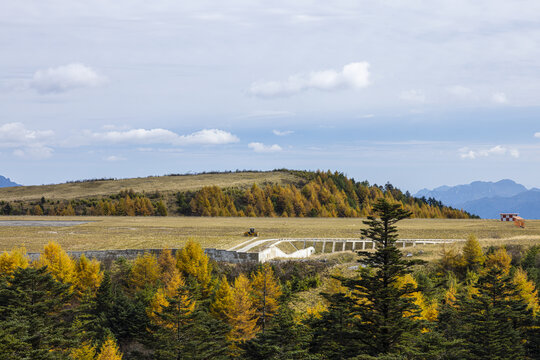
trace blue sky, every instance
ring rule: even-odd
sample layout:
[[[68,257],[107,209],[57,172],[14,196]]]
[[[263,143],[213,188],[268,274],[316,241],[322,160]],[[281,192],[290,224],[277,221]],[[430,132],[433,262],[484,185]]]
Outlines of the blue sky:
[[[3,2],[0,21],[0,173],[22,184],[52,183],[84,178],[144,176],[194,171],[283,168],[339,170],[357,179],[383,184],[387,181],[414,192],[420,188],[510,178],[530,187],[540,186],[540,47],[540,5],[539,1],[466,0],[398,1],[196,1],[31,1]]]

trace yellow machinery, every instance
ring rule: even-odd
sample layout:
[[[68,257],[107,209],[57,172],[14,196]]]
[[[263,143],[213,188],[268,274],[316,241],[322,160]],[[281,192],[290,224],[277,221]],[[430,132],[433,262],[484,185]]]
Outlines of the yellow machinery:
[[[250,228],[249,231],[244,232],[244,236],[252,236],[256,237],[259,236],[259,233],[255,231],[255,229],[254,228]]]

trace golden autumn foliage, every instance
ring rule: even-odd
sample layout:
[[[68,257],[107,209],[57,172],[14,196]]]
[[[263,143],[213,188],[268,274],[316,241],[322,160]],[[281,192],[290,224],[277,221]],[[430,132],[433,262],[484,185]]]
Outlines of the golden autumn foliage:
[[[74,284],[75,280],[75,263],[57,242],[49,242],[44,248],[39,259],[33,264],[38,267],[47,266],[47,269],[55,279],[61,282]]]
[[[154,295],[150,302],[148,307],[146,309],[146,313],[150,320],[157,324],[161,324],[161,320],[157,314],[161,313],[163,308],[166,308],[169,304],[163,288],[159,288]]]
[[[87,342],[85,342],[77,348],[72,350],[70,354],[70,359],[77,360],[95,360],[96,354],[96,347],[91,344]]]
[[[392,202],[400,202],[406,210],[412,211],[414,218],[469,218],[470,215],[460,210],[449,208],[433,200],[417,199],[403,193],[388,183],[385,188],[365,183],[357,183],[340,173],[320,172],[305,173],[309,181],[301,186],[291,184],[285,185],[269,184],[263,187],[256,184],[247,189],[223,189],[216,186],[206,186],[194,193],[190,199],[185,199],[186,194],[182,193],[182,200],[185,204],[181,212],[185,215],[207,216],[292,217],[363,217],[373,214],[371,204],[381,198],[385,198]]]
[[[123,355],[122,354],[119,349],[114,339],[110,337],[108,337],[101,347],[100,350],[99,354],[96,358],[96,360],[122,360]]]
[[[527,272],[521,268],[518,268],[514,274],[513,279],[512,279],[515,286],[516,286],[519,293],[519,297],[527,304],[527,308],[533,312],[533,316],[536,316],[540,310],[540,306],[538,296],[538,292],[535,288],[534,283],[528,279]]]
[[[273,316],[276,312],[279,306],[278,299],[282,294],[280,285],[279,284],[270,265],[266,263],[258,269],[258,271],[252,275],[251,283],[253,303],[257,311],[257,316],[262,317],[262,316],[269,317]]]
[[[314,318],[319,319],[322,317],[322,313],[328,310],[327,306],[321,302],[317,302],[314,306],[309,306],[306,308],[302,317],[305,318]]]
[[[28,267],[28,260],[26,257],[26,249],[23,247],[13,249],[9,252],[4,252],[0,254],[0,276],[9,276],[18,268],[24,268]]]
[[[177,311],[187,316],[193,312],[197,303],[190,298],[189,294],[185,289],[185,282],[178,274],[177,281],[177,286],[173,288],[171,282],[168,288],[159,288],[154,295],[149,305],[146,310],[147,315],[154,323],[171,328],[175,325],[171,323],[168,323],[157,314],[162,313],[164,308],[168,307],[170,303],[168,299],[173,298],[177,299],[176,307],[177,305]]]
[[[228,335],[228,340],[234,343],[244,342],[253,338],[258,331],[257,321],[258,319],[251,296],[252,291],[250,281],[244,274],[240,274],[235,280],[234,285],[232,306],[227,313],[228,324],[232,327]]]
[[[496,268],[502,271],[505,275],[509,273],[511,266],[511,257],[504,248],[498,248],[495,252],[488,254],[486,259],[485,264],[487,268]]]
[[[475,269],[484,264],[485,258],[481,246],[476,236],[470,235],[467,240],[464,246],[462,251],[465,262],[467,267],[471,269]]]
[[[148,252],[141,256],[140,255],[134,260],[130,275],[130,284],[135,290],[139,290],[144,288],[147,286],[155,286],[159,278],[159,268],[157,260],[155,256]]]
[[[227,315],[230,310],[234,306],[233,291],[227,280],[224,275],[221,280],[214,296],[214,299],[210,307],[210,311],[213,316],[219,319],[226,321],[228,319]]]
[[[212,269],[208,258],[199,243],[189,239],[184,248],[177,252],[177,267],[182,274],[186,277],[190,276],[194,278],[197,282],[203,295],[208,295],[210,291],[211,273]]]
[[[419,320],[436,321],[438,316],[438,307],[437,303],[433,302],[429,303],[424,296],[419,290],[408,295],[406,295],[412,298],[415,305],[419,307],[420,311],[420,316],[415,317],[415,319]],[[407,274],[404,276],[399,278],[396,284],[397,288],[402,288],[408,285],[410,285],[413,289],[417,289],[418,283],[411,274]],[[413,314],[405,314],[405,316],[410,316]]]
[[[465,260],[463,255],[457,251],[456,251],[455,247],[448,247],[444,244],[439,262],[440,267],[445,273],[450,271],[457,272],[461,272],[462,269],[466,267],[467,264]]]
[[[75,279],[74,283],[76,291],[80,295],[85,294],[94,295],[99,287],[103,278],[103,273],[100,269],[100,263],[96,259],[88,260],[84,254],[79,258],[76,264],[75,269]]]

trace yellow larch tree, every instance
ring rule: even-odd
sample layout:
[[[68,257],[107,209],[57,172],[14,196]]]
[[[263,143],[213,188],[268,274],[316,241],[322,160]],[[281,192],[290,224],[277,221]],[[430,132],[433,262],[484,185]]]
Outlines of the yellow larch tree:
[[[144,288],[147,286],[155,286],[159,278],[159,268],[157,260],[155,256],[148,252],[141,256],[140,255],[134,260],[130,275],[130,283],[134,290],[139,290]]]
[[[167,323],[163,318],[159,316],[163,311],[167,307],[170,305],[169,299],[174,298],[175,300],[175,305],[178,309],[177,310],[186,316],[190,315],[194,311],[196,303],[189,295],[184,281],[179,274],[178,277],[174,280],[177,285],[174,289],[170,283],[169,287],[160,287],[155,293],[146,310],[148,317],[156,324],[169,327],[174,325]]]
[[[420,308],[420,316],[414,318],[420,320],[436,321],[438,316],[437,304],[433,302],[429,303],[425,298],[423,294],[419,291],[416,291],[406,296],[409,296],[414,299],[413,303]],[[416,281],[411,274],[407,274],[397,280],[399,281],[396,283],[397,287],[402,288],[407,285],[411,285],[413,289],[417,289],[418,285]],[[405,316],[410,316],[413,314],[405,314]]]
[[[85,342],[77,348],[73,349],[70,354],[70,359],[77,360],[95,360],[96,354],[96,347],[91,344],[87,342]]]
[[[96,259],[88,260],[83,253],[76,264],[75,269],[75,283],[74,281],[75,288],[79,296],[82,296],[83,294],[87,294],[92,296],[95,295],[103,279],[103,273],[100,268],[100,263]]]
[[[251,295],[251,285],[249,279],[243,274],[241,274],[235,279],[233,293],[233,305],[227,314],[228,322],[231,327],[231,329],[227,337],[233,344],[232,349],[234,355],[237,351],[237,344],[250,340],[255,336],[259,329],[257,325],[258,319]]]
[[[264,331],[267,320],[275,314],[279,306],[278,301],[279,296],[282,294],[280,286],[271,267],[267,262],[259,268],[257,272],[252,275],[251,283],[253,304],[256,310],[256,313],[259,318],[259,323],[263,330]]]
[[[38,267],[47,266],[47,269],[55,279],[61,282],[73,284],[75,280],[75,262],[71,258],[62,248],[57,242],[49,242],[44,248],[39,259],[33,264]]]
[[[15,248],[9,252],[4,252],[0,254],[0,276],[10,276],[18,268],[24,268],[28,267],[29,262],[26,256],[26,250],[23,246],[19,248]]]
[[[214,296],[214,300],[210,306],[210,313],[215,317],[224,321],[227,321],[228,317],[227,315],[234,305],[233,291],[227,280],[224,275],[220,281],[220,282],[216,292]]]
[[[190,239],[186,244],[184,248],[177,253],[177,267],[184,277],[190,277],[194,278],[199,286],[203,296],[207,296],[210,292],[211,273],[212,269],[207,256],[204,252],[200,244]]]
[[[535,288],[534,283],[528,279],[527,272],[521,268],[518,268],[515,272],[513,278],[513,282],[517,288],[519,293],[519,297],[527,304],[527,308],[531,310],[534,317],[538,314],[540,310],[540,306],[538,296],[538,292]]]
[[[470,269],[475,270],[484,263],[485,259],[480,243],[475,235],[470,235],[467,240],[462,250],[464,259],[467,267]]]
[[[122,354],[119,349],[115,341],[112,337],[109,336],[103,344],[100,349],[99,355],[96,358],[96,360],[122,360],[123,355]]]
[[[173,296],[177,288],[183,283],[181,278],[181,274],[176,265],[177,261],[173,255],[170,249],[164,249],[158,258],[159,272],[159,276],[162,285],[166,292],[166,295],[170,297]]]
[[[492,253],[488,254],[486,259],[485,264],[487,268],[496,268],[500,269],[505,276],[509,273],[511,266],[511,257],[507,252],[505,248],[500,248]]]

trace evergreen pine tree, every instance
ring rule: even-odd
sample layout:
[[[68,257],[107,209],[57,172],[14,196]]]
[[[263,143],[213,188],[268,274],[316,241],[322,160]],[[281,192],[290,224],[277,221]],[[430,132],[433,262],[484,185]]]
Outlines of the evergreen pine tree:
[[[470,297],[465,294],[458,297],[456,316],[458,320],[457,336],[464,340],[464,346],[467,351],[469,359],[487,360],[504,359],[519,359],[524,358],[525,350],[523,345],[526,338],[524,326],[532,315],[525,302],[518,300],[518,292],[509,275],[501,267],[491,267],[479,279],[476,285],[477,292]]]
[[[361,279],[350,279],[344,282],[356,300],[352,313],[359,319],[356,323],[358,334],[358,340],[365,345],[367,353],[375,356],[395,352],[402,344],[405,338],[419,332],[420,322],[413,319],[419,315],[419,309],[414,303],[414,299],[411,295],[416,291],[409,283],[400,287],[398,282],[400,278],[411,272],[411,267],[419,262],[405,260],[401,252],[395,245],[398,238],[395,223],[410,216],[410,212],[402,209],[400,204],[389,202],[382,197],[372,208],[379,215],[380,219],[370,216],[364,223],[369,227],[362,230],[362,234],[376,243],[376,252],[359,251],[361,262],[365,268],[360,272]]]
[[[72,295],[67,284],[63,284],[55,280],[45,267],[39,268],[20,268],[16,269],[11,280],[0,282],[0,344],[3,359],[56,359],[60,357],[63,349],[68,349],[73,338],[70,333],[70,326],[66,310]]]
[[[279,309],[272,321],[267,331],[259,333],[256,337],[243,344],[244,353],[243,357],[248,360],[257,360],[261,359],[274,360],[294,360],[309,359],[313,357],[308,352],[308,347],[311,335],[307,327],[300,323],[295,322],[292,310],[284,304]]]

